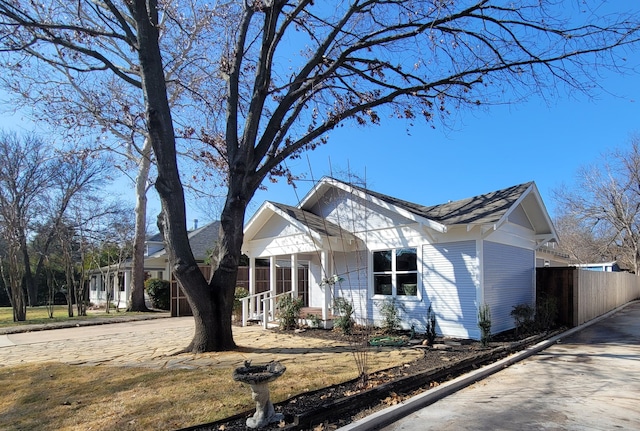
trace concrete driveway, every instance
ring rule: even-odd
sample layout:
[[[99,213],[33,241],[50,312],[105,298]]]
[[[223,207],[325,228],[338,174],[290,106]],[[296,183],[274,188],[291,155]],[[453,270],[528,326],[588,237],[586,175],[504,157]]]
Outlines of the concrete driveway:
[[[567,337],[538,353],[411,414],[381,429],[388,431],[463,430],[640,430],[640,302],[635,302]],[[361,427],[352,429],[375,429],[375,425]]]

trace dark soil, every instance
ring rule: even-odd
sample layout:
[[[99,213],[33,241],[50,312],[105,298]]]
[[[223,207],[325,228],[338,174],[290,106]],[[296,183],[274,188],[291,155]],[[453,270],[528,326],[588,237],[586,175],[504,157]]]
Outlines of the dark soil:
[[[316,430],[321,431],[335,429],[416,395],[481,365],[495,361],[542,339],[549,334],[542,334],[523,338],[511,332],[495,336],[488,347],[482,347],[480,343],[470,340],[436,339],[433,346],[422,346],[417,339],[409,343],[423,352],[423,356],[408,364],[368,375],[365,383],[359,379],[316,391],[298,395],[275,406],[276,412],[284,413],[285,421],[262,430]],[[225,420],[184,429],[183,431],[230,431],[247,430],[246,418],[254,414],[253,410]],[[356,334],[348,336],[336,331],[312,329],[296,333],[299,337],[314,337],[359,343],[370,334]],[[399,334],[408,340],[410,334]]]

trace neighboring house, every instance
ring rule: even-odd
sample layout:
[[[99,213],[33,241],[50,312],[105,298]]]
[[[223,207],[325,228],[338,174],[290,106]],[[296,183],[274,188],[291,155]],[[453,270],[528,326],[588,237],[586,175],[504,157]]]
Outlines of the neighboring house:
[[[610,262],[593,263],[579,264],[573,264],[572,266],[578,267],[578,268],[587,270],[605,272],[618,272],[622,271],[616,261]]]
[[[130,292],[132,265],[131,260],[126,260],[119,269],[114,266],[109,268],[105,267],[92,271],[89,277],[89,302],[98,305],[105,305],[108,292],[109,299],[120,308],[126,308]],[[144,267],[147,278],[155,278],[171,280],[171,272],[166,251],[161,233],[147,237]],[[203,263],[207,259],[208,253],[213,247],[218,237],[220,223],[216,221],[199,228],[195,224],[194,229],[189,232],[189,239],[194,256],[199,263]],[[108,276],[109,282],[105,281]]]
[[[298,271],[290,271],[294,296],[304,290],[304,305],[319,310],[326,325],[330,327],[333,299],[342,297],[352,302],[357,322],[381,325],[380,305],[387,300],[394,300],[401,311],[402,327],[424,331],[427,320],[427,310],[430,305],[437,316],[437,333],[445,336],[479,339],[478,310],[483,303],[491,306],[492,332],[496,333],[513,328],[512,307],[523,303],[534,305],[536,252],[542,245],[556,241],[557,235],[535,184],[530,182],[468,199],[432,206],[418,205],[329,178],[323,178],[296,207],[266,201],[246,224],[243,251],[249,258],[250,267],[249,288],[251,295],[244,303],[247,319],[269,317],[263,323],[273,318],[276,290],[274,282],[269,292],[257,293],[251,275],[258,259],[269,259],[273,274],[278,267],[305,268],[308,274],[304,284],[297,279]]]
[[[570,266],[571,262],[569,254],[559,249],[557,242],[551,242],[541,245],[536,251],[536,267],[565,267]]]

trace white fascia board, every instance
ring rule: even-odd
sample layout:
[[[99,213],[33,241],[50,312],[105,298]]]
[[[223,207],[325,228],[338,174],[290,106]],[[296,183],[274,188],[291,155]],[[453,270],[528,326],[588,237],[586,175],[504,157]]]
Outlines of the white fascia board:
[[[532,190],[532,186],[529,186],[515,202],[511,206],[505,213],[497,222],[493,224],[493,229],[496,230],[503,224],[507,221],[509,216],[524,200]],[[529,219],[529,222],[533,225]]]
[[[404,217],[430,229],[440,233],[447,233],[447,226],[421,216],[415,214],[401,207],[394,205],[370,195],[361,192],[360,196],[364,199],[376,205],[397,213]]]
[[[245,239],[248,235],[253,236],[257,230],[264,224],[264,220],[261,224],[260,221],[266,216],[262,215],[269,206],[274,207],[268,201],[262,202],[262,204],[245,225],[243,232]]]
[[[295,219],[290,216],[272,204],[268,203],[271,210],[276,214],[277,214],[299,229],[300,231],[305,233],[309,235],[316,241],[322,241],[321,235],[317,232],[311,229],[302,222]]]
[[[414,216],[419,224],[437,232],[442,233],[447,233],[448,229],[448,226],[442,224],[426,218],[414,215]]]
[[[317,200],[319,195],[322,189],[328,185],[332,185],[338,187],[341,183],[328,177],[322,177],[311,189],[303,198],[298,205],[298,208],[303,209],[308,203],[311,207]]]
[[[430,229],[440,233],[447,233],[447,226],[429,219],[417,215],[401,207],[389,203],[373,196],[363,191],[350,186],[350,185],[328,177],[324,177],[308,194],[300,203],[299,208],[304,208],[307,204],[311,203],[311,197],[320,192],[321,186],[329,185],[335,187],[360,198],[366,201],[399,214],[404,217]]]
[[[537,235],[535,236],[536,244],[537,242],[536,248],[538,248],[549,242],[550,242],[554,239],[556,239],[554,235],[552,234],[540,234],[542,235]]]
[[[415,214],[401,207],[389,203],[359,190],[348,190],[344,187],[340,187],[345,190],[353,193],[365,200],[385,209],[395,212],[404,217],[430,229],[440,233],[447,233],[447,226],[421,216]]]
[[[534,192],[534,196],[541,210],[545,220],[550,229],[550,234],[552,238],[558,241],[558,235],[554,225],[550,217],[549,216],[548,212],[535,183],[532,186]]]

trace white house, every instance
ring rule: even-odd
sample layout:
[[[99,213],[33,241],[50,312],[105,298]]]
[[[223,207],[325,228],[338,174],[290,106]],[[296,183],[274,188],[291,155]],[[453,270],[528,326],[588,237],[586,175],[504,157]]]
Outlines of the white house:
[[[98,305],[105,305],[107,298],[107,293],[110,300],[120,308],[126,308],[131,288],[132,260],[127,260],[118,267],[114,265],[110,267],[105,267],[92,271],[89,277],[89,302]],[[147,238],[145,242],[146,246],[144,266],[147,278],[171,279],[171,271],[161,233],[158,233]],[[197,220],[189,234],[189,240],[196,261],[202,262],[206,259],[208,251],[213,248],[214,244],[217,239],[220,225],[217,221],[198,227]]]
[[[557,236],[536,185],[532,182],[458,201],[432,206],[425,206],[405,201],[330,178],[323,178],[296,207],[266,201],[246,224],[243,250],[250,262],[249,288],[251,295],[245,302],[245,319],[262,318],[265,325],[273,316],[276,292],[273,275],[270,292],[256,293],[254,270],[257,259],[269,259],[272,275],[278,267],[304,268],[309,272],[304,283],[297,280],[299,271],[290,271],[292,291],[284,294],[303,295],[305,306],[317,308],[326,322],[330,321],[334,299],[340,296],[352,302],[358,323],[381,323],[380,305],[386,300],[395,300],[402,312],[402,326],[424,330],[429,305],[437,315],[437,333],[446,336],[479,339],[480,333],[477,324],[479,307],[485,303],[491,308],[493,333],[514,328],[510,313],[514,304],[535,304],[535,282],[536,250],[545,244],[556,241]]]

